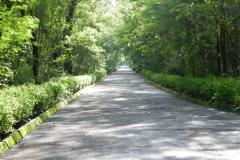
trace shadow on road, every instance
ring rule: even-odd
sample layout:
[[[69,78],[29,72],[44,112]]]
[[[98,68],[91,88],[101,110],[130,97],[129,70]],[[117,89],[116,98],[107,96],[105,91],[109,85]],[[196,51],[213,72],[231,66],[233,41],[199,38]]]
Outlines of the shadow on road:
[[[234,114],[207,108],[184,100],[156,88],[150,85],[128,67],[122,67],[120,70],[109,76],[100,84],[92,88],[85,89],[80,97],[69,104],[40,126],[13,148],[2,156],[3,159],[46,159],[57,160],[61,159],[100,160],[104,159],[129,160],[204,160],[208,159],[215,160],[223,159],[228,160],[239,159],[240,155],[240,117]]]

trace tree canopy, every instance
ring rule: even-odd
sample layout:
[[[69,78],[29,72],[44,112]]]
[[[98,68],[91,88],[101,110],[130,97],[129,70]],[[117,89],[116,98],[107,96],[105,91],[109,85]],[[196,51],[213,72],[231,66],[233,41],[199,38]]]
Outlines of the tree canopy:
[[[240,41],[240,14],[238,10],[240,6],[240,2],[236,0],[179,0],[177,1],[169,0],[62,0],[0,0],[0,83],[1,87],[26,83],[33,83],[40,84],[47,81],[52,77],[56,77],[65,74],[79,75],[105,69],[109,72],[116,70],[120,61],[126,59],[131,63],[131,67],[136,70],[149,69],[155,72],[202,77],[210,74],[218,76],[222,74],[236,77],[239,76],[240,46],[239,39]]]
[[[133,67],[140,70],[144,68],[150,69],[154,71],[173,74],[199,76],[205,76],[209,74],[218,76],[223,73],[232,76],[239,76],[239,59],[240,55],[239,48],[239,18],[240,14],[237,11],[240,5],[240,1],[232,0],[181,0],[177,1],[169,0],[154,0],[150,1],[144,0],[128,2],[131,3],[130,11],[126,17],[124,27],[120,30],[119,35],[122,44],[125,44],[124,48],[125,52],[129,54],[129,60],[131,60]]]
[[[118,15],[114,1],[108,0],[72,0],[68,1],[62,0],[29,0],[25,1],[19,0],[0,0],[0,83],[2,87],[9,84],[35,83],[39,84],[47,81],[52,77],[60,76],[64,74],[73,74],[75,75],[89,73],[104,69],[111,71],[115,70],[119,63],[121,56],[119,53],[118,47],[115,43],[114,29],[123,23],[117,20]]]

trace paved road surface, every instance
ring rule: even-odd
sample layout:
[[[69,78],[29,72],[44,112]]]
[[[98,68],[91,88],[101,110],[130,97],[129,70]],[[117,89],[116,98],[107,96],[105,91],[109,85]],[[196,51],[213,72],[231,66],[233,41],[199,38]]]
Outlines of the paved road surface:
[[[84,89],[83,94],[77,99],[59,111],[37,128],[9,151],[4,154],[0,159],[29,160],[41,160],[45,159],[54,160],[68,159],[77,160],[235,160],[240,160],[240,116],[235,114],[210,109],[184,100],[156,88],[147,83],[137,74],[127,67],[122,67],[120,70],[109,76],[100,84],[92,88]]]

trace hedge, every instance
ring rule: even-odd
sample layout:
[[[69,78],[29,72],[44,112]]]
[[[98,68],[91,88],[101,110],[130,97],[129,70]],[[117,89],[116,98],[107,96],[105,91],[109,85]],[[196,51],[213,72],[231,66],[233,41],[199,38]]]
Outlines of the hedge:
[[[143,69],[140,74],[147,79],[164,87],[168,88],[181,94],[182,94],[198,99],[203,100],[224,106],[235,106],[239,104],[240,100],[240,82],[239,78],[218,77],[210,76],[203,78],[190,77],[186,76],[187,77],[183,77],[176,75],[172,75],[157,73],[153,73],[152,71]]]
[[[8,87],[0,90],[0,135],[13,132],[15,130],[14,126],[18,123],[26,122],[29,117],[34,117],[45,111],[63,99],[66,99],[74,93],[86,86],[93,84],[97,82],[106,76],[106,71],[97,72],[89,75],[77,76],[69,76],[57,78],[53,78],[48,82],[40,85],[28,84],[17,86]]]

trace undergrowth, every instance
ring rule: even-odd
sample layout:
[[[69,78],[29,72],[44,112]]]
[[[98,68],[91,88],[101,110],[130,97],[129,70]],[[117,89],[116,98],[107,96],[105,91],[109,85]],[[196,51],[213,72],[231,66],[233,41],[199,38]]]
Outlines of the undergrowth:
[[[88,86],[97,82],[107,75],[105,70],[100,72],[96,72],[89,75],[77,76],[67,76],[58,78],[54,78],[50,79],[50,81],[40,85],[27,84],[16,86],[7,87],[1,90],[0,91],[0,141],[6,135],[13,132],[20,125],[28,122],[30,118],[34,118],[59,102],[64,99],[66,99],[72,95],[79,90],[86,86]]]
[[[239,106],[240,98],[240,83],[239,78],[218,77],[210,76],[203,78],[190,77],[190,76],[183,77],[176,75],[172,75],[157,73],[153,73],[152,71],[148,70],[142,70],[141,75],[147,79],[157,84],[170,89],[179,93],[180,94],[185,95],[217,105],[221,108],[225,106],[227,108],[231,108],[233,109],[238,107]]]

